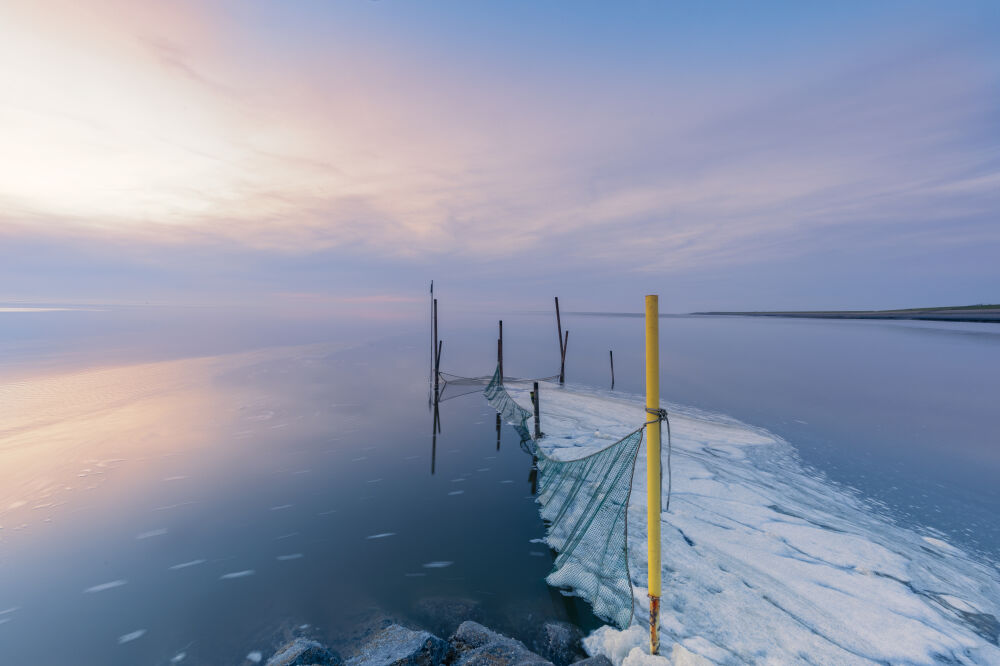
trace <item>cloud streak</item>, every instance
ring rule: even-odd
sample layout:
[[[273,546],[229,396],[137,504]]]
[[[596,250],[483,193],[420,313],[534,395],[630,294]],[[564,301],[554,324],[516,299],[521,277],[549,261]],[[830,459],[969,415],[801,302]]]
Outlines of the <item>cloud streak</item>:
[[[813,252],[821,245],[957,243],[956,227],[979,243],[1000,244],[993,218],[1000,207],[1000,142],[994,122],[1000,106],[992,92],[1000,80],[995,47],[969,17],[948,17],[957,29],[872,37],[848,27],[837,38],[858,40],[843,51],[824,45],[800,47],[802,61],[778,61],[753,44],[740,43],[707,62],[680,63],[676,47],[611,34],[594,52],[554,52],[533,70],[520,58],[505,60],[512,45],[497,42],[471,48],[464,63],[460,36],[435,48],[418,34],[399,33],[385,7],[342,12],[327,8],[275,28],[254,11],[98,0],[84,7],[58,3],[11,5],[0,29],[0,57],[26,66],[0,74],[0,139],[7,148],[0,164],[0,238],[193,247],[293,256],[333,251],[411,262],[457,257],[479,264],[558,253],[566,270],[586,265],[655,275],[761,262]],[[501,28],[528,39],[528,27]],[[475,16],[453,18],[471,30]],[[370,29],[367,42],[351,32]]]

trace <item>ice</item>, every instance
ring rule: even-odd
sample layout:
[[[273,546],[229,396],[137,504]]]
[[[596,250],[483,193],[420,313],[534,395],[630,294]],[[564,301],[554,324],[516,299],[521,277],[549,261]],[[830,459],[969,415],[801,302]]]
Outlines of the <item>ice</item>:
[[[16,612],[21,608],[17,607],[11,607],[1,611],[0,612],[0,616],[11,614]]]
[[[290,554],[280,555],[275,558],[279,561],[290,561],[300,559],[303,557],[303,553],[294,553]]]
[[[447,493],[450,496],[454,496],[464,494],[465,490],[454,490],[456,491],[451,491]]]
[[[202,564],[207,561],[204,559],[197,559],[173,565],[168,568],[171,570],[178,570]]]
[[[366,537],[367,540],[380,539],[390,537],[395,535],[397,533],[391,532],[387,532],[383,533],[380,533],[372,535]]]
[[[112,589],[123,586],[127,584],[126,580],[119,579],[114,581],[109,582],[93,586],[84,590],[84,593],[96,593]]]
[[[440,568],[444,568],[449,567],[455,563],[451,561],[433,561],[421,565],[425,568],[433,568],[431,569]]]
[[[139,534],[134,537],[138,540],[143,540],[160,536],[166,535],[169,531],[165,528],[161,528],[153,530],[147,531]]]
[[[254,570],[243,570],[239,571],[227,573],[220,576],[220,580],[237,579],[252,576],[256,573]]]
[[[254,651],[249,653],[246,657],[247,660],[253,663],[259,663],[262,661],[263,657],[262,653],[258,651]]]
[[[669,409],[673,442],[671,511],[662,514],[662,562],[661,653],[674,654],[673,645],[717,663],[816,663],[839,664],[905,663],[1000,664],[1000,571],[996,563],[984,561],[949,543],[943,535],[899,524],[852,492],[803,467],[791,445],[770,433],[719,415],[664,404]],[[546,383],[541,388],[543,447],[553,458],[574,459],[615,442],[646,420],[642,398]],[[636,624],[648,617],[645,485],[645,442],[637,459],[628,519],[628,539]],[[603,653],[619,666],[649,637],[642,628],[632,627],[643,639],[628,645],[630,633],[603,628],[587,639],[592,654]],[[530,407],[529,385],[513,383],[508,392],[525,408]]]
[[[284,504],[282,505],[274,506],[270,508],[270,511],[276,511],[285,510],[293,507],[295,505],[291,504]]]
[[[180,652],[170,659],[170,663],[175,664],[182,662],[187,657],[186,652]]]
[[[131,642],[140,638],[145,634],[147,630],[143,629],[139,629],[137,630],[123,635],[118,638],[118,644],[125,644]]]

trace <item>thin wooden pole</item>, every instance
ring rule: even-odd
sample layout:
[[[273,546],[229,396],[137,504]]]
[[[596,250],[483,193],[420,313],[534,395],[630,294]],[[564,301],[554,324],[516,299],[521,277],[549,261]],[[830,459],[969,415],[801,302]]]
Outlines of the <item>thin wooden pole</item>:
[[[564,339],[562,347],[562,353],[560,371],[560,383],[564,383],[565,379],[565,362],[566,354],[568,347],[568,343],[569,329],[565,333]]]
[[[503,366],[503,324],[501,319],[499,325],[498,352],[498,364],[500,380],[502,382],[504,377]]]
[[[496,415],[496,448],[498,452],[500,450],[501,436],[501,418],[499,412]]]
[[[611,373],[611,389],[614,390],[615,380],[614,368],[613,355],[613,350],[609,350],[610,365]]]
[[[437,394],[439,390],[440,364],[441,355],[442,353],[443,341],[438,341],[437,350],[435,361],[435,394]]]
[[[658,296],[646,295],[645,302],[646,406],[647,410],[646,426],[647,458],[647,514],[648,554],[648,591],[650,602],[650,654],[657,655],[659,648],[659,608],[662,584],[661,579],[661,537],[660,533],[661,489],[661,471],[660,467],[661,451],[659,415],[660,406],[659,387],[659,367]]]
[[[435,475],[436,457],[436,440],[440,430],[439,400],[439,396],[437,392],[435,392],[433,408],[432,439],[432,449],[431,474]]]
[[[533,382],[533,388],[532,397],[534,416],[534,435],[536,440],[542,438],[542,433],[540,427],[540,401],[539,386],[538,382]]]
[[[555,297],[555,306],[557,318],[557,328],[560,351],[560,383],[564,383],[564,373],[565,351],[564,339],[561,324],[561,318],[560,314],[559,301],[558,297]]]

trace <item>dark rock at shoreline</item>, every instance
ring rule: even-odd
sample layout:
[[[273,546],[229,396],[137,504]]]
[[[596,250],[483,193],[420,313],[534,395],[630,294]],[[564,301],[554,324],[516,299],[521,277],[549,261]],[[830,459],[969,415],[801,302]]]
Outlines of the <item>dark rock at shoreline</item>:
[[[573,624],[563,621],[547,621],[542,626],[538,635],[532,642],[532,647],[538,654],[552,662],[557,666],[567,666],[587,657],[582,647],[583,631]]]
[[[357,654],[347,659],[346,666],[437,666],[442,663],[449,649],[448,643],[426,631],[416,631],[394,624],[382,631],[361,647]]]
[[[453,666],[551,666],[551,662],[532,652],[522,642],[497,633],[474,621],[464,621],[449,640],[451,647],[447,662]]]
[[[267,662],[265,666],[342,666],[344,662],[339,655],[317,642],[301,638],[297,638],[279,649]]]

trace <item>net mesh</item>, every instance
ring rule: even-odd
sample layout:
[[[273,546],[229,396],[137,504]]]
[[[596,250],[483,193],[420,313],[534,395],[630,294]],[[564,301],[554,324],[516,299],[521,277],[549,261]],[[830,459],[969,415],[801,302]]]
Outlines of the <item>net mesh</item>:
[[[518,404],[506,390],[498,369],[484,391],[489,404],[519,433],[522,445],[534,458],[537,471],[537,499],[541,507],[540,512],[547,525],[547,543],[558,553],[553,570],[545,580],[551,585],[565,589],[589,601],[596,615],[624,629],[633,622],[634,608],[627,545],[627,513],[635,461],[643,437],[641,428],[601,450],[575,460],[558,460],[546,454],[532,436],[529,423],[533,424],[533,414]]]

